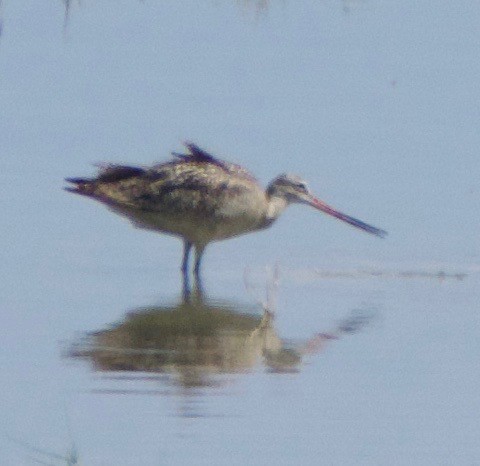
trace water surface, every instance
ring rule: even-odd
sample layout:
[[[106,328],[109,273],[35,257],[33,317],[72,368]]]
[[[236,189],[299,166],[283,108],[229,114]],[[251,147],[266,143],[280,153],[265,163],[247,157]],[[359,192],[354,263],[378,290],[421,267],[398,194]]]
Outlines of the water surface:
[[[319,1],[289,2],[115,2],[70,3],[67,28],[61,3],[23,0],[3,3],[0,51],[1,219],[0,356],[3,430],[0,435],[1,465],[73,464],[76,454],[83,465],[236,464],[476,464],[480,462],[478,411],[480,407],[478,359],[479,220],[478,161],[480,6],[465,0],[440,6],[437,2]],[[307,179],[313,192],[339,209],[390,232],[385,240],[374,238],[306,207],[291,207],[271,229],[209,246],[204,259],[203,294],[185,295],[179,273],[181,243],[172,238],[137,230],[101,206],[62,191],[64,177],[94,174],[93,162],[123,162],[141,165],[168,159],[170,151],[181,151],[183,140],[191,140],[220,156],[246,166],[264,184],[282,172],[298,173]]]

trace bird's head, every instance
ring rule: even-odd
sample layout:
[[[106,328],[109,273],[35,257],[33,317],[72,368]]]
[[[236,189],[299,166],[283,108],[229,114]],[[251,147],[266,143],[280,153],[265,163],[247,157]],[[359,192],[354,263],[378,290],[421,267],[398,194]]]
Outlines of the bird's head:
[[[314,198],[310,192],[306,183],[298,176],[290,174],[282,174],[273,180],[267,188],[267,194],[271,197],[278,197],[283,199],[289,203],[302,203],[311,204],[311,200]]]
[[[384,237],[388,234],[386,231],[379,229],[347,215],[335,209],[317,198],[310,192],[306,183],[299,176],[288,174],[282,174],[273,180],[269,185],[267,189],[267,195],[271,198],[280,198],[286,201],[287,204],[294,203],[307,204],[325,213],[341,220],[355,227],[380,237]]]

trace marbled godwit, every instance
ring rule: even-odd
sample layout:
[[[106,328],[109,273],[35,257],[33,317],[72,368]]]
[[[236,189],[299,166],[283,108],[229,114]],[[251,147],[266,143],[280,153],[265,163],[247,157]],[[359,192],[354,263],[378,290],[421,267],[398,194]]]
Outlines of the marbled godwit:
[[[195,248],[195,274],[198,278],[203,251],[208,243],[269,227],[291,203],[306,204],[367,232],[381,237],[385,236],[386,232],[340,212],[313,196],[309,191],[304,181],[293,175],[283,174],[274,179],[264,191],[255,178],[240,166],[219,160],[193,144],[187,143],[188,154],[174,154],[174,160],[147,168],[118,165],[103,166],[96,178],[67,178],[66,181],[76,185],[65,190],[90,197],[105,204],[112,210],[130,219],[135,226],[180,237],[185,242],[181,269],[186,277],[191,246]]]

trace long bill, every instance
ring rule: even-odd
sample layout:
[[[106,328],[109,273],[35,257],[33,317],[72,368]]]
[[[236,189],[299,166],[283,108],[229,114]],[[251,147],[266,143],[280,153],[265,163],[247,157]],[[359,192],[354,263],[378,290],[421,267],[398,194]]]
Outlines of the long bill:
[[[338,211],[322,201],[312,196],[308,202],[311,206],[323,212],[347,223],[355,227],[377,236],[383,238],[387,236],[387,232],[383,230],[370,225],[363,222],[357,219]]]

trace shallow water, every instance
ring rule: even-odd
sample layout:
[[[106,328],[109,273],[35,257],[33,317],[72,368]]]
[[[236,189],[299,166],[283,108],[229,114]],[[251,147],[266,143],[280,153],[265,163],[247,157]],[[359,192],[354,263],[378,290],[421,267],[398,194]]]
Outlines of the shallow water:
[[[1,405],[0,460],[1,465],[60,464],[107,465],[210,464],[480,464],[478,412],[480,408],[478,289],[480,277],[479,253],[478,148],[479,6],[462,1],[440,7],[434,2],[319,1],[291,2],[138,2],[71,4],[66,30],[62,3],[25,1],[3,3],[0,48],[0,130],[2,136],[0,226],[2,264],[0,330]],[[187,138],[251,170],[264,184],[283,171],[303,174],[315,194],[344,211],[390,232],[386,240],[377,239],[305,207],[290,208],[272,229],[210,246],[205,254],[202,289],[186,294],[178,270],[182,247],[176,239],[137,230],[99,205],[62,191],[63,177],[92,174],[91,163],[108,161],[145,164],[166,159]]]

